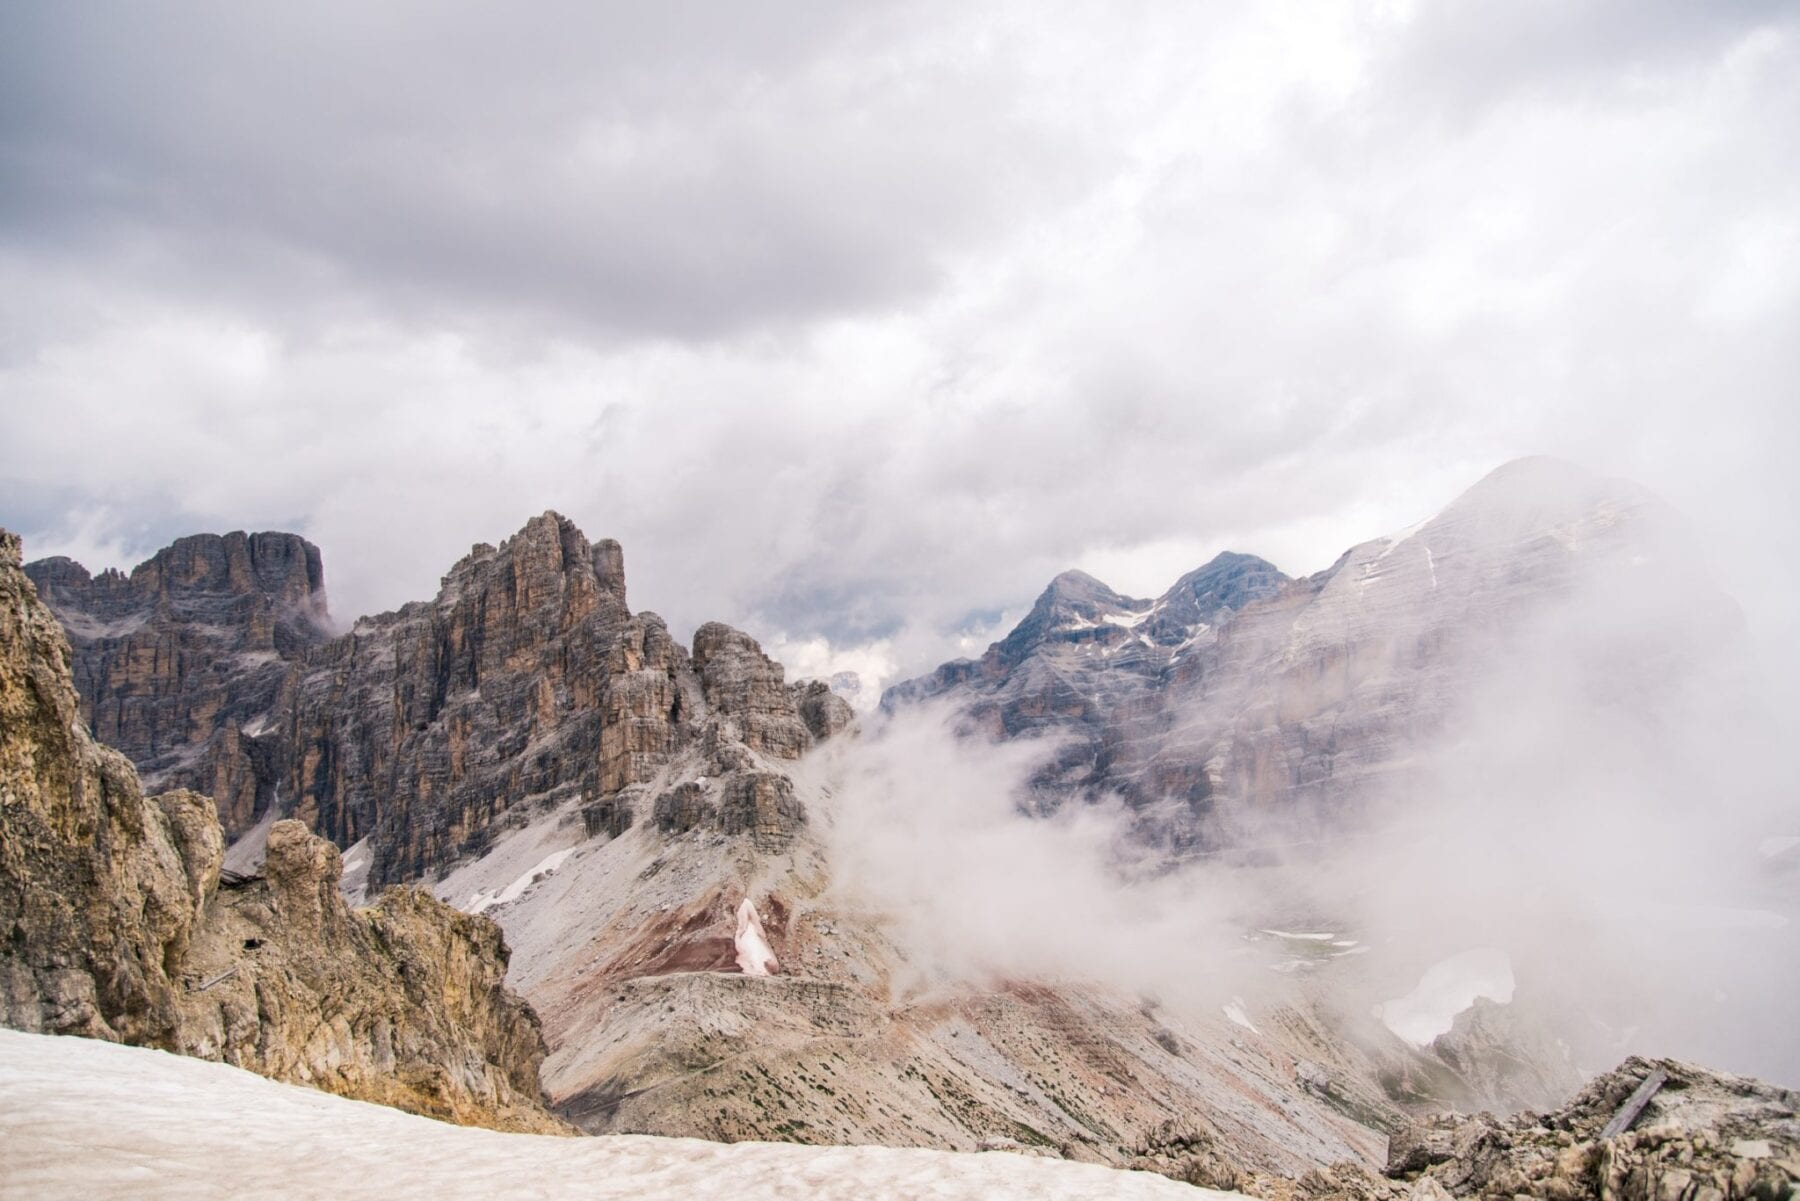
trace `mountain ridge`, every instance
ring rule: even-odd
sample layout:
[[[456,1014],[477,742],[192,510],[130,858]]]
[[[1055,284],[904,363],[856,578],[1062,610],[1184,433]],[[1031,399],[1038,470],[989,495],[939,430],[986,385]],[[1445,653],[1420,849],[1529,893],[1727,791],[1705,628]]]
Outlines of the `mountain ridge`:
[[[1055,582],[1025,619],[977,660],[956,660],[886,690],[881,705],[888,712],[929,701],[949,702],[965,730],[1003,739],[1056,734],[1063,742],[1033,779],[1034,807],[1050,811],[1074,798],[1117,793],[1139,814],[1139,833],[1182,854],[1220,850],[1241,841],[1246,825],[1327,823],[1408,786],[1403,753],[1453,716],[1466,687],[1539,614],[1568,599],[1596,572],[1622,578],[1638,572],[1647,587],[1680,584],[1696,596],[1690,612],[1669,615],[1688,625],[1722,620],[1730,601],[1685,574],[1669,511],[1656,497],[1627,481],[1603,478],[1557,458],[1537,456],[1502,464],[1428,519],[1396,534],[1358,542],[1318,573],[1294,580],[1255,556],[1222,555],[1182,577],[1155,603],[1124,597],[1082,574],[1086,610],[1055,606]]]
[[[256,838],[276,817],[296,816],[343,847],[370,839],[370,884],[415,878],[476,850],[514,803],[553,805],[574,795],[608,804],[615,827],[649,817],[653,798],[619,800],[674,750],[724,722],[724,739],[787,760],[848,724],[850,710],[825,688],[789,684],[753,639],[713,622],[696,632],[693,652],[676,644],[658,615],[628,609],[621,547],[611,538],[590,543],[568,518],[547,510],[497,546],[478,543],[446,572],[436,597],[358,619],[343,633],[329,637],[318,549],[293,534],[201,535],[179,541],[130,573],[91,575],[66,559],[37,560],[25,569],[45,584],[45,598],[70,632],[85,709],[160,786],[188,786],[215,796],[229,836]],[[277,603],[306,617],[314,637],[278,639]],[[267,561],[280,549],[305,572],[257,571],[259,549]],[[272,599],[261,586],[266,576],[279,584]]]

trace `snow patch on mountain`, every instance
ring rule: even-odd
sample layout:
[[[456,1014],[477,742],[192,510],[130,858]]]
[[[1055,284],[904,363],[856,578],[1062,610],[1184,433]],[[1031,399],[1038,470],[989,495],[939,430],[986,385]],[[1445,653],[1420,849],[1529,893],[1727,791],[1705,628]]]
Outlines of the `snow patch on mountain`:
[[[463,908],[467,913],[480,914],[492,907],[507,904],[517,899],[533,884],[556,871],[576,848],[568,847],[547,855],[510,882],[506,887],[496,892],[478,890]]]
[[[746,976],[770,976],[779,970],[779,963],[768,943],[761,919],[753,903],[746,897],[737,908],[735,942],[736,962]]]

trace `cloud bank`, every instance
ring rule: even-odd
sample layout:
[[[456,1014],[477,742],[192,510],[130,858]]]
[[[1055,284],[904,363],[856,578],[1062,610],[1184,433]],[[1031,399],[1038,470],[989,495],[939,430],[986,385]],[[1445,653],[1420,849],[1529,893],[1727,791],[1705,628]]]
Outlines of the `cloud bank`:
[[[1224,12],[1184,5],[804,4],[754,12],[722,4],[435,6],[12,5],[0,23],[0,518],[40,552],[124,565],[195,529],[291,528],[319,542],[341,618],[428,596],[448,563],[550,506],[625,544],[635,600],[686,628],[710,617],[910,674],[979,638],[1059,570],[1080,565],[1128,592],[1153,593],[1221,548],[1259,552],[1294,574],[1319,569],[1355,539],[1422,518],[1502,459],[1545,451],[1643,481],[1695,515],[1759,627],[1793,647],[1794,477],[1800,312],[1800,20],[1788,4],[1457,4],[1382,1]]]

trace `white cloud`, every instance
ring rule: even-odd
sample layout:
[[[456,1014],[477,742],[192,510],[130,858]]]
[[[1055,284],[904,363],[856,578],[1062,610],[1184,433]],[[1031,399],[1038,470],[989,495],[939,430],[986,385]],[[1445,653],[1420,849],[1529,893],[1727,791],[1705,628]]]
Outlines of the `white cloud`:
[[[294,527],[320,543],[341,618],[423,597],[471,542],[497,540],[548,506],[625,545],[634,601],[686,628],[715,617],[803,644],[887,649],[904,675],[952,654],[971,625],[1025,605],[1055,571],[1082,565],[1148,593],[1223,547],[1262,554],[1296,575],[1324,567],[1349,542],[1420,519],[1503,458],[1548,451],[1644,480],[1693,512],[1758,623],[1795,647],[1786,563],[1800,562],[1793,477],[1781,448],[1798,443],[1794,211],[1800,211],[1800,24],[1785,7],[1277,5],[1232,12],[1144,2],[1122,11],[1011,5],[826,7],[763,20],[720,5],[665,13],[545,10],[535,22],[452,9],[369,18],[358,40],[336,36],[347,14],[313,6],[252,29],[233,10],[92,21],[57,7],[17,15],[0,73],[0,144],[13,186],[0,208],[0,521],[23,528],[32,550],[134,557],[195,528]]]

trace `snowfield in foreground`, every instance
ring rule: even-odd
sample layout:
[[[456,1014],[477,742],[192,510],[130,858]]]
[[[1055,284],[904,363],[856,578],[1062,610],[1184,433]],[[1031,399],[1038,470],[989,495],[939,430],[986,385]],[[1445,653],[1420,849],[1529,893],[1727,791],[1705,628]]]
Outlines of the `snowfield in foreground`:
[[[572,1138],[505,1134],[462,1128],[269,1080],[228,1066],[97,1041],[0,1031],[0,1198],[338,1198],[363,1196],[481,1201],[506,1197],[605,1198],[902,1198],[1187,1199],[1231,1196],[1140,1173],[999,1152],[972,1154],[873,1147],[814,1147],[758,1143],[724,1144],[643,1136]]]

